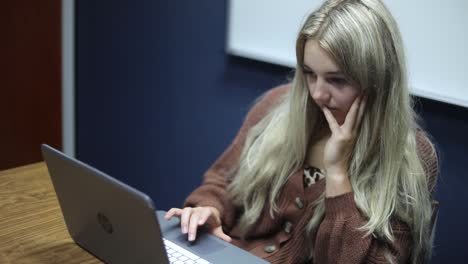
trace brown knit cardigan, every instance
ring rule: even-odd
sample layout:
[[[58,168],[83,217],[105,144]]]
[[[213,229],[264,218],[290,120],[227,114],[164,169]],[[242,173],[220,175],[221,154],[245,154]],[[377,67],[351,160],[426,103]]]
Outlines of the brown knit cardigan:
[[[335,197],[325,199],[325,215],[315,237],[314,260],[309,259],[310,249],[306,240],[305,229],[314,212],[313,204],[325,190],[325,180],[321,179],[315,184],[305,189],[303,185],[303,170],[298,171],[292,175],[283,188],[278,200],[279,214],[272,219],[266,206],[258,222],[246,235],[247,240],[241,240],[239,227],[237,222],[240,210],[234,206],[227,195],[226,188],[229,183],[226,177],[227,173],[238,160],[249,128],[255,124],[278,102],[280,97],[290,90],[290,85],[283,85],[269,91],[249,112],[240,130],[232,143],[205,174],[203,184],[192,192],[187,199],[184,206],[212,206],[218,209],[222,215],[223,228],[233,239],[232,243],[272,263],[386,263],[383,252],[389,252],[396,258],[398,263],[404,263],[408,261],[411,251],[412,240],[410,230],[406,224],[396,221],[392,224],[395,239],[394,243],[383,242],[371,236],[364,236],[364,232],[356,230],[367,222],[356,206],[352,192]],[[429,184],[431,193],[434,187],[438,170],[436,157],[427,138],[422,132],[418,132],[417,139],[419,152],[429,178]]]

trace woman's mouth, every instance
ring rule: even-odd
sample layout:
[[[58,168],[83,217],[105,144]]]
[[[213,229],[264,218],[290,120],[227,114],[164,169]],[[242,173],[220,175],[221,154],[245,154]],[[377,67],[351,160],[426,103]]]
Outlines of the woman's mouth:
[[[329,109],[331,111],[336,111],[339,109],[334,107],[325,106],[325,108]]]

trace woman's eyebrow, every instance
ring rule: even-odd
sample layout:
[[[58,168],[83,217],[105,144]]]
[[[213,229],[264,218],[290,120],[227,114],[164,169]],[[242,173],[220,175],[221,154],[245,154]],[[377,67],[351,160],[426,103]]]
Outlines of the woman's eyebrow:
[[[344,76],[343,72],[339,70],[335,71],[331,71],[324,73],[327,75],[342,76]],[[304,70],[314,71],[308,66],[309,65],[304,64],[303,65]]]
[[[340,71],[330,71],[332,72],[327,72],[326,75],[343,76],[345,75]]]

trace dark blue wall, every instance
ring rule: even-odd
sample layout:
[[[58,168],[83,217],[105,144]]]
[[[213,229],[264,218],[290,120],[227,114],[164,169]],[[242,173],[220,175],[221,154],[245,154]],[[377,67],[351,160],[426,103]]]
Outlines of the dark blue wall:
[[[224,53],[226,30],[226,1],[212,0],[184,1],[180,0],[144,1],[114,0],[76,0],[76,43],[77,157],[147,193],[154,199],[157,206],[162,209],[181,205],[185,196],[200,183],[202,174],[224,149],[235,135],[249,107],[255,98],[270,87],[286,82],[290,69],[228,56]],[[464,152],[468,147],[468,142],[465,137],[468,133],[468,109],[422,99],[418,107],[427,130],[433,136],[441,154],[442,162],[441,174],[436,195],[441,204],[437,233],[434,263],[462,260],[468,258],[468,231],[466,227],[468,192],[464,191],[468,186],[464,168],[468,163],[468,159]]]

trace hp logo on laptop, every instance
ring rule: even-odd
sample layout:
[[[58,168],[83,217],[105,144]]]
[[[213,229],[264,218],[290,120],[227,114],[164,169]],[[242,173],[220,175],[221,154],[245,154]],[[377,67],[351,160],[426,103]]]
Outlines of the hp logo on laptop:
[[[113,232],[113,228],[111,223],[107,217],[103,214],[99,212],[98,213],[97,215],[98,221],[103,229],[104,229],[104,231],[110,234]]]

